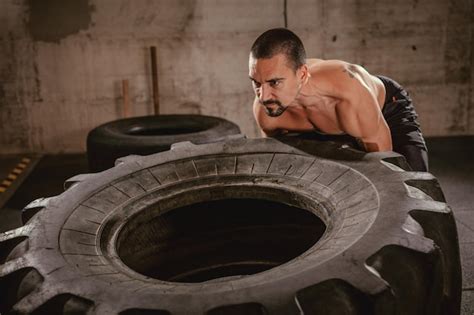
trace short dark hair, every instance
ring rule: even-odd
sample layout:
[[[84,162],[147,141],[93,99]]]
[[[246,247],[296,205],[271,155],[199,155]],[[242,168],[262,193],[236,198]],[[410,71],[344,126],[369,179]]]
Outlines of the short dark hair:
[[[296,34],[289,30],[284,28],[274,28],[266,31],[257,38],[252,46],[251,51],[252,56],[257,59],[265,58],[263,59],[271,58],[277,54],[281,53],[285,54],[291,66],[295,71],[306,63],[306,53],[302,42]]]

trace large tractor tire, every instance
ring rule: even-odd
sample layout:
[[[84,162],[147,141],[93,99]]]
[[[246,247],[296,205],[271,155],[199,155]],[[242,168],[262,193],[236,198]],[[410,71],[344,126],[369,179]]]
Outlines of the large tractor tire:
[[[292,139],[285,144],[274,139],[249,139],[233,137],[227,141],[198,145],[188,142],[176,144],[168,151],[144,157],[130,156],[119,160],[115,167],[101,173],[79,175],[66,182],[67,190],[58,196],[33,202],[24,209],[24,226],[0,235],[0,313],[5,314],[279,314],[348,314],[384,314],[411,315],[460,314],[461,273],[455,221],[436,179],[430,173],[407,172],[404,158],[392,152],[367,154],[331,143]]]
[[[197,144],[207,143],[221,140],[229,135],[240,134],[240,128],[235,124],[222,118],[199,115],[162,115],[160,116],[148,116],[123,119],[110,122],[99,126],[89,132],[87,139],[87,152],[90,172],[97,172],[113,167],[116,159],[133,154],[146,155],[169,150],[172,143],[187,141]]]

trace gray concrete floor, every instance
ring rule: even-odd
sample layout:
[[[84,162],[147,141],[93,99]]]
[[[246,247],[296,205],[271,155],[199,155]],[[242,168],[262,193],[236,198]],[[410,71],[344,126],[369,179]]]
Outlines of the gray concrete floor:
[[[461,137],[437,138],[427,139],[429,149],[430,171],[438,178],[445,194],[448,203],[452,208],[456,219],[460,245],[463,273],[462,315],[474,315],[474,162],[474,136]],[[8,230],[21,225],[19,212],[28,202],[37,198],[56,195],[62,192],[62,184],[68,178],[80,173],[87,173],[87,164],[85,155],[75,155],[43,156],[28,177],[20,186],[0,211],[0,232]],[[0,174],[8,174],[13,164],[11,156],[5,157],[0,156]]]
[[[438,138],[428,139],[430,172],[434,174],[438,179],[445,194],[446,200],[453,210],[456,220],[460,245],[461,256],[463,271],[463,285],[462,308],[461,314],[466,315],[470,315],[474,314],[474,137],[468,135],[467,137],[445,138]]]

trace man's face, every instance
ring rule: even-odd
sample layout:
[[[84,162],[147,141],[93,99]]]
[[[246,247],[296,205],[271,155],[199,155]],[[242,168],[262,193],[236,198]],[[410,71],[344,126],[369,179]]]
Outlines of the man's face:
[[[270,58],[264,59],[255,59],[251,54],[249,60],[249,74],[256,95],[261,105],[265,107],[265,110],[268,116],[275,117],[280,116],[293,102],[298,94],[301,87],[302,79],[302,69],[300,68],[295,72],[287,60],[287,57],[283,54],[278,54]]]

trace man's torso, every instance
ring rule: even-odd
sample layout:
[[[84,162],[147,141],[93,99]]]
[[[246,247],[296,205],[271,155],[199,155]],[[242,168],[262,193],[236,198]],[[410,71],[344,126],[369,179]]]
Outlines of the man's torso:
[[[280,132],[294,132],[317,131],[330,134],[340,134],[345,132],[339,117],[338,112],[345,109],[339,106],[342,100],[335,92],[332,85],[333,80],[331,76],[335,75],[337,71],[346,71],[348,76],[364,85],[377,100],[380,110],[383,108],[385,97],[385,87],[381,80],[377,77],[370,74],[361,67],[337,60],[308,59],[307,62],[311,76],[308,82],[301,92],[297,102],[288,108],[284,114],[278,117],[268,117],[265,113],[262,107],[256,104],[256,117],[259,124],[264,130],[267,125],[271,129],[276,129]],[[354,99],[358,96],[354,94]]]

